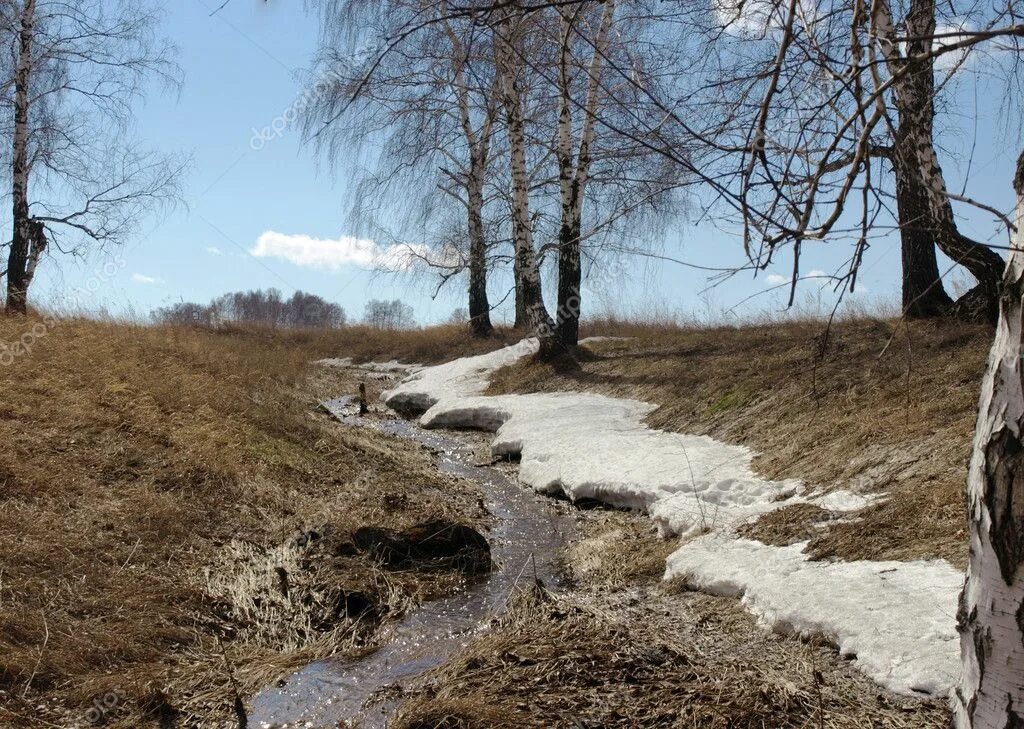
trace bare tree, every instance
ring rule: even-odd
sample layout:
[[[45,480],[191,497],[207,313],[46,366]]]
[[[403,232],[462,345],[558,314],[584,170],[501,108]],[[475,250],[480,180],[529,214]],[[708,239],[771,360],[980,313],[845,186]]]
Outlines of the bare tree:
[[[413,308],[400,300],[396,299],[391,301],[375,300],[368,301],[365,309],[364,320],[367,325],[377,329],[393,330],[398,329],[408,329],[415,326],[415,318]]]
[[[533,240],[533,222],[530,211],[530,180],[526,160],[527,139],[523,113],[524,105],[521,92],[522,77],[526,71],[521,48],[529,21],[518,0],[512,0],[501,13],[501,20],[494,24],[494,52],[502,102],[505,113],[505,130],[508,141],[510,170],[512,179],[512,202],[513,232],[516,266],[516,283],[519,288],[519,297],[528,314],[530,325],[540,340],[540,355],[543,360],[552,357],[558,349],[554,323],[544,304],[539,267]]]
[[[354,200],[354,218],[373,224],[376,236],[388,236],[400,241],[417,238],[441,253],[427,257],[410,250],[424,269],[438,274],[438,287],[467,272],[470,327],[474,336],[485,337],[492,331],[487,285],[488,257],[493,244],[488,239],[488,175],[491,164],[498,111],[495,74],[486,32],[451,10],[448,1],[394,0],[384,3],[348,0],[320,5],[322,36],[314,77],[333,80],[311,107],[305,123],[306,134],[334,161],[338,153],[386,140],[383,153],[376,154],[372,165],[361,171]],[[405,37],[384,55],[379,51],[419,22],[423,31]],[[377,216],[385,199],[395,203],[386,216]]]
[[[562,346],[573,346],[578,343],[582,277],[580,246],[582,233],[583,203],[590,173],[591,149],[594,139],[604,59],[608,52],[608,43],[616,5],[615,0],[605,0],[586,75],[586,89],[582,112],[583,116],[578,143],[574,143],[571,69],[570,58],[572,42],[579,29],[579,24],[585,6],[580,5],[572,9],[560,9],[561,29],[561,45],[559,57],[559,108],[557,152],[561,205],[561,218],[558,240],[558,281],[557,334]]]
[[[28,291],[42,256],[49,251],[79,252],[90,244],[100,246],[122,243],[152,207],[177,199],[177,182],[185,164],[179,159],[159,157],[123,140],[134,100],[140,95],[143,81],[154,76],[173,83],[175,76],[171,47],[155,38],[157,14],[140,3],[110,5],[99,0],[68,3],[61,0],[24,0],[3,5],[3,26],[15,74],[2,103],[13,112],[10,129],[13,213],[13,237],[8,246],[7,311],[25,313]]]

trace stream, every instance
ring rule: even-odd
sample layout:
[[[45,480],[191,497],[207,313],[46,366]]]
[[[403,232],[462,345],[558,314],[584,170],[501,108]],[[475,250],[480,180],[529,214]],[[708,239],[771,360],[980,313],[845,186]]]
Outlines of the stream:
[[[558,558],[576,527],[572,514],[561,511],[549,500],[524,487],[497,468],[474,465],[473,447],[469,439],[452,432],[425,430],[404,419],[358,415],[354,397],[342,397],[321,405],[345,426],[371,428],[421,444],[436,453],[439,470],[477,482],[483,493],[483,503],[495,520],[486,534],[496,568],[485,578],[467,585],[461,592],[423,604],[401,620],[383,629],[379,650],[360,659],[337,658],[318,661],[292,674],[281,687],[269,687],[251,699],[248,726],[317,728],[342,726],[385,727],[406,687],[421,673],[444,662],[506,610],[518,580],[538,578],[550,587],[558,587],[561,581]]]

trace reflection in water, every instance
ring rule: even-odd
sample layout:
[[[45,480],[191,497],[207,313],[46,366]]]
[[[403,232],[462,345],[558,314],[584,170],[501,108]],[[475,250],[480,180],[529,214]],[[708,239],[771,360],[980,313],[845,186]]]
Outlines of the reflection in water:
[[[574,528],[572,517],[559,512],[551,503],[520,486],[497,469],[473,466],[472,449],[455,434],[423,430],[404,420],[354,416],[353,398],[345,397],[322,404],[345,425],[372,428],[421,443],[438,453],[440,470],[476,481],[483,491],[485,508],[496,518],[488,536],[496,568],[487,579],[468,585],[462,592],[425,604],[384,632],[379,651],[359,660],[331,659],[314,663],[290,676],[282,688],[267,688],[251,701],[250,726],[331,727],[350,722],[369,727],[384,727],[407,680],[441,663],[469,642],[475,633],[485,627],[489,619],[503,613],[517,581],[524,575],[539,578],[551,587],[559,585],[557,558]]]

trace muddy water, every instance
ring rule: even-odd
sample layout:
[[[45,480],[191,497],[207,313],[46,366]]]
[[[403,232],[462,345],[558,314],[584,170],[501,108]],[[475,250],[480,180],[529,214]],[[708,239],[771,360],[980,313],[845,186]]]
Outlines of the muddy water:
[[[353,398],[342,398],[322,404],[344,424],[355,427],[369,427],[423,444],[437,454],[440,470],[476,481],[483,492],[484,505],[496,520],[487,534],[496,568],[488,578],[470,585],[455,595],[426,603],[386,631],[381,640],[381,649],[359,660],[332,659],[314,663],[290,676],[283,687],[268,688],[251,700],[249,727],[327,727],[346,726],[385,727],[403,687],[424,671],[442,663],[463,646],[494,617],[502,614],[517,583],[537,577],[555,588],[561,583],[557,559],[574,530],[574,519],[551,502],[521,486],[498,469],[473,465],[474,457],[468,440],[456,434],[423,430],[405,420],[374,417],[361,418],[354,414]]]

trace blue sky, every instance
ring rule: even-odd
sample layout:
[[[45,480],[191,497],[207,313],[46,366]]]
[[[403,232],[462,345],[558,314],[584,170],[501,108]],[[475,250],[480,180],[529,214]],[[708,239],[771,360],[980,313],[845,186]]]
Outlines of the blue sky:
[[[139,112],[136,135],[163,151],[190,151],[195,161],[184,188],[188,208],[147,222],[137,238],[114,255],[97,254],[83,261],[49,260],[41,268],[35,296],[39,303],[68,301],[68,291],[84,288],[98,277],[103,281],[95,294],[74,299],[86,308],[146,314],[155,307],[182,300],[205,301],[227,291],[274,286],[288,294],[298,288],[340,303],[352,316],[360,316],[368,298],[401,298],[413,305],[421,324],[445,319],[454,308],[464,306],[461,284],[431,300],[432,286],[401,276],[376,274],[361,265],[302,265],[277,257],[254,257],[260,237],[269,232],[320,239],[338,239],[356,234],[344,206],[345,185],[356,165],[341,158],[333,170],[300,144],[299,131],[290,127],[253,149],[252,135],[285,114],[304,90],[300,72],[308,67],[317,41],[317,20],[302,10],[302,3],[235,0],[211,18],[215,0],[181,0],[166,5],[163,32],[178,46],[185,77],[181,93],[168,95],[155,88]],[[788,275],[786,259],[756,281],[743,274],[709,291],[705,273],[666,262],[637,259],[616,270],[617,285],[590,294],[594,307],[625,313],[680,313],[699,316],[716,315]],[[943,167],[958,192],[966,173],[966,159],[974,148],[967,194],[1006,210],[1012,203],[1010,181],[1018,147],[988,116],[993,89],[964,82],[955,97],[961,111],[945,120]],[[739,239],[711,225],[677,225],[664,243],[664,253],[701,265],[729,265],[742,261]],[[860,282],[869,301],[897,299],[900,255],[895,237],[876,242],[867,257]],[[809,246],[801,270],[833,271],[849,254],[848,244]],[[740,315],[783,310],[784,293],[777,291],[758,296],[735,309]],[[964,231],[988,238],[993,229],[986,214],[970,214]],[[814,282],[805,282],[800,291],[808,300],[830,301]]]

